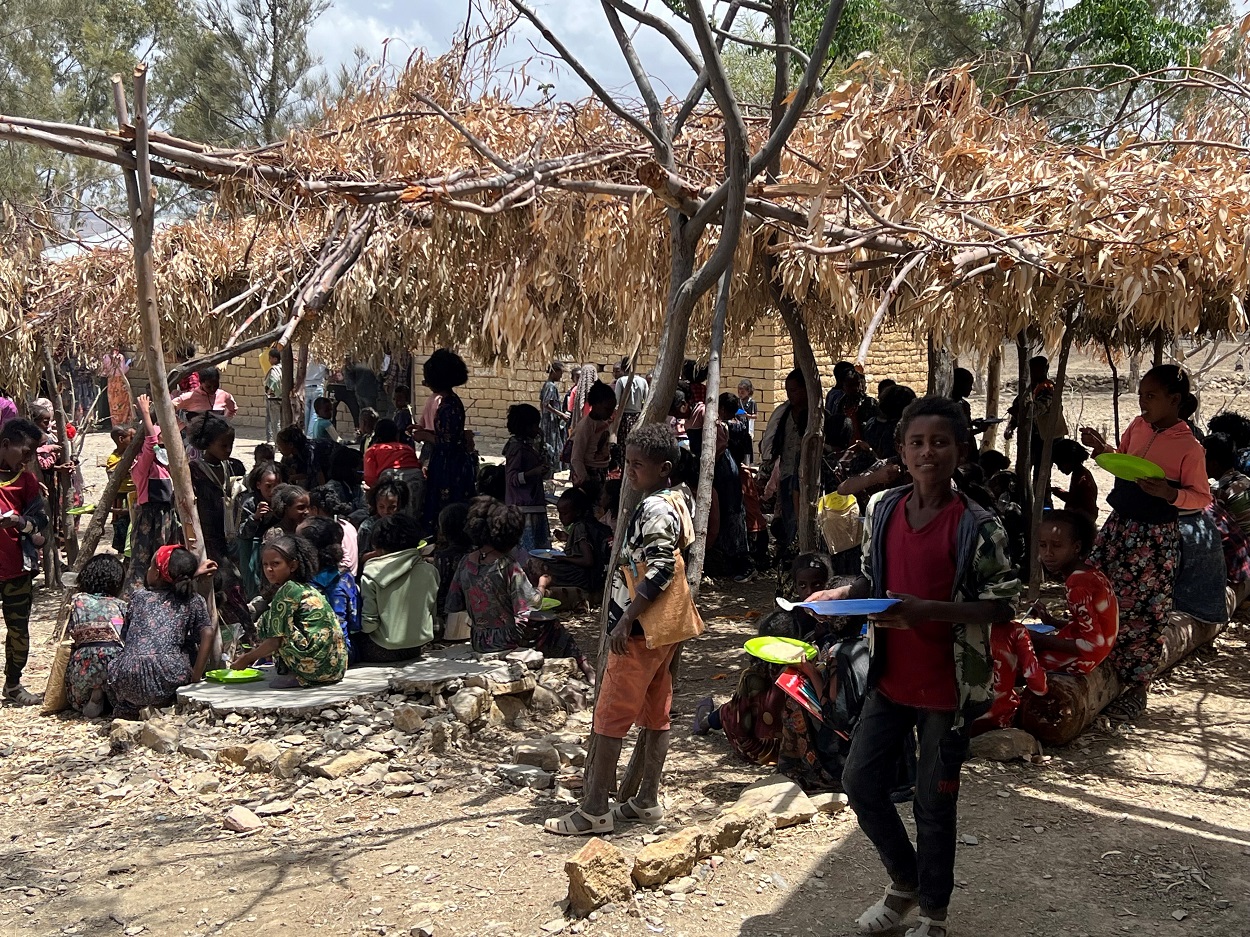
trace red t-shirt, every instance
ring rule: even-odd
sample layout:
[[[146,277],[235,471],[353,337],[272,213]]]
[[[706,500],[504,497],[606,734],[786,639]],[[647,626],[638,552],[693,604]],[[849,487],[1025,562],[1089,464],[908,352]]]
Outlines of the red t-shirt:
[[[0,514],[11,511],[20,516],[39,495],[39,485],[34,475],[28,471],[23,471],[8,484],[0,485]],[[19,534],[16,529],[0,529],[0,581],[7,581],[20,577],[24,572]]]
[[[954,711],[958,703],[952,624],[947,622],[926,621],[917,623],[910,629],[877,629],[874,640],[884,643],[885,667],[877,687],[887,698],[900,705],[933,710]],[[894,510],[885,533],[885,590],[926,600],[951,601],[957,570],[957,528],[965,506],[958,496],[921,529],[913,530],[907,520],[908,495]]]

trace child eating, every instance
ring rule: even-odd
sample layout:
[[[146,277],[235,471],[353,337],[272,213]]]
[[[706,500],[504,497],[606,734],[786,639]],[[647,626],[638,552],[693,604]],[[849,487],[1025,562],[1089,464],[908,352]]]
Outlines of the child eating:
[[[993,685],[988,626],[1012,618],[1012,601],[1021,588],[1007,553],[1006,536],[997,518],[952,488],[952,480],[971,444],[971,433],[957,404],[945,398],[925,397],[906,407],[899,424],[900,453],[913,483],[874,495],[865,515],[862,576],[850,585],[815,594],[812,599],[895,598],[899,602],[870,618],[872,639],[868,690],[843,772],[842,784],[862,829],[876,847],[891,880],[884,896],[857,920],[860,933],[875,934],[898,930],[918,905],[919,922],[907,931],[908,937],[949,937],[948,906],[953,887],[960,771],[968,750],[968,726],[989,708]],[[920,741],[915,801],[918,848],[912,844],[890,795],[898,750],[913,727]]]
[[[268,657],[275,657],[276,672],[269,685],[280,689],[337,683],[344,678],[348,659],[347,645],[341,627],[329,602],[311,582],[320,566],[315,548],[304,538],[282,535],[264,544],[261,557],[264,576],[277,590],[256,629],[262,639],[256,647],[236,658],[230,666],[236,670],[250,667],[255,661]]]
[[[678,447],[671,431],[661,424],[646,424],[632,430],[626,447],[625,468],[630,483],[643,497],[629,520],[620,552],[620,566],[613,572],[608,614],[609,657],[597,701],[594,724],[597,741],[594,757],[586,764],[584,796],[578,808],[564,816],[547,820],[543,827],[553,834],[581,836],[613,832],[616,822],[659,823],[665,813],[659,803],[659,786],[670,739],[670,712],[673,696],[671,663],[682,640],[702,632],[702,623],[686,588],[684,562],[680,551],[693,543],[693,523],[683,498],[669,487]],[[639,726],[648,747],[639,794],[611,808],[607,797],[614,784],[624,738],[634,724]],[[662,619],[648,611],[664,612]]]

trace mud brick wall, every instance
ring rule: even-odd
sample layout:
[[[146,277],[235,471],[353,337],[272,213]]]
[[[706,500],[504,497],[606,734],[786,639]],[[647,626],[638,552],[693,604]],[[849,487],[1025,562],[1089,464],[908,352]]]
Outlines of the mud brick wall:
[[[507,437],[505,416],[510,405],[524,401],[536,405],[549,361],[528,361],[491,365],[470,362],[470,382],[459,392],[467,407],[468,426],[478,434],[480,450],[486,455],[497,455]],[[784,400],[784,377],[793,367],[790,343],[775,320],[763,321],[750,336],[727,344],[722,367],[722,389],[733,392],[742,378],[752,380],[759,412],[756,425],[757,444],[775,407]],[[926,343],[905,332],[885,326],[877,334],[865,368],[871,394],[880,378],[891,377],[923,393],[927,379]],[[263,432],[265,417],[263,378],[268,366],[266,350],[242,356],[222,365],[222,386],[234,396],[239,408],[238,426]],[[599,365],[600,379],[610,382],[612,364],[629,351],[632,342],[604,342],[593,347],[584,362],[566,361],[565,391],[569,387],[568,370],[576,363]],[[427,396],[420,384],[420,367],[433,348],[414,349],[413,409],[419,411]],[[824,387],[831,386],[834,359],[822,351],[818,355]],[[639,372],[644,374],[654,366],[656,348],[644,346],[640,352]],[[145,391],[147,384],[141,357],[131,373],[137,393]],[[841,358],[854,356],[856,348],[842,349]],[[340,423],[347,417],[345,409],[340,414]]]

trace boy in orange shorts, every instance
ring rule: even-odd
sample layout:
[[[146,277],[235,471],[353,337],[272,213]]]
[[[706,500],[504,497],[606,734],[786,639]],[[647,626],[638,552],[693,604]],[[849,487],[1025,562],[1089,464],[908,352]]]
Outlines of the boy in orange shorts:
[[[576,810],[545,823],[545,830],[560,835],[592,835],[612,832],[618,822],[658,823],[664,815],[658,797],[661,774],[670,741],[670,711],[673,693],[670,666],[682,638],[701,632],[702,624],[684,585],[684,564],[679,551],[693,542],[693,523],[684,497],[667,486],[678,454],[676,439],[665,424],[647,424],[630,431],[624,462],[630,483],[643,495],[631,518],[611,584],[608,621],[610,654],[596,703],[594,725],[597,741],[594,757],[586,764],[584,798]],[[613,788],[624,738],[635,724],[647,738],[647,756],[638,795],[609,808],[608,795]],[[631,590],[632,572],[640,573],[645,565],[645,573]],[[663,622],[656,619],[663,596]]]

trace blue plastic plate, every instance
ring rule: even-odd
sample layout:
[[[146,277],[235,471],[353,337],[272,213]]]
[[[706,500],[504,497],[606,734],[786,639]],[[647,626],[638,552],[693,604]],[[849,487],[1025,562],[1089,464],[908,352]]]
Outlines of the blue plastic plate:
[[[900,599],[849,599],[812,602],[791,603],[778,600],[778,605],[785,609],[796,608],[805,608],[820,616],[859,616],[876,614],[887,610],[897,604]]]
[[[1054,634],[1057,630],[1055,627],[1041,622],[1026,622],[1026,628],[1031,632],[1041,634]]]
[[[537,549],[529,551],[529,556],[545,560],[559,559],[565,557],[565,553],[561,550],[549,549]]]

